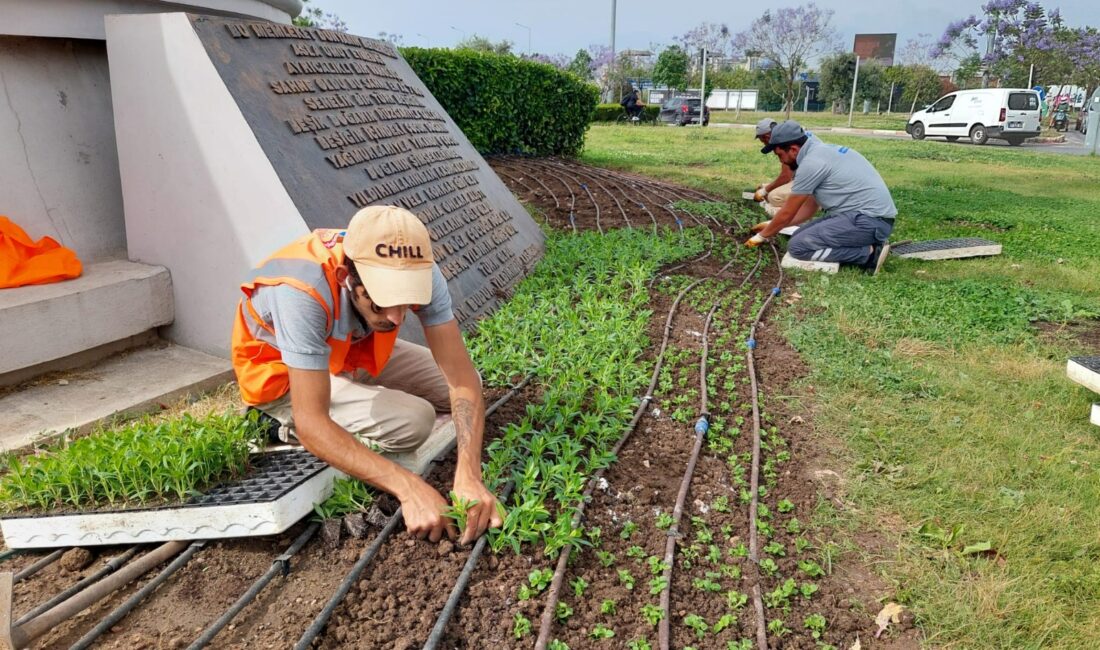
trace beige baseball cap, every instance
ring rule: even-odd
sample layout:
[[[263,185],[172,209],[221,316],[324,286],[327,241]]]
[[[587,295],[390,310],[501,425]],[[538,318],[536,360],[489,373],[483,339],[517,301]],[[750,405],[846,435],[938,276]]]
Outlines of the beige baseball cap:
[[[369,206],[355,214],[348,225],[343,243],[345,255],[353,261],[372,301],[380,307],[403,305],[425,305],[431,302],[433,256],[431,239],[426,227],[417,216],[405,209],[394,206]]]

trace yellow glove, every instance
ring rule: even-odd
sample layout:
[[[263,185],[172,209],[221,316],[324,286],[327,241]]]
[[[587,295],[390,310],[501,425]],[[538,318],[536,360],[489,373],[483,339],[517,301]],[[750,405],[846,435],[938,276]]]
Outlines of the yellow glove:
[[[767,239],[758,234],[757,234],[746,241],[744,245],[749,248],[754,248],[766,242]]]
[[[770,225],[771,221],[769,220],[762,222],[758,223],[751,227],[751,231],[755,233],[759,233],[760,232]]]
[[[762,186],[754,192],[753,200],[757,202],[762,202],[766,199],[768,195],[768,191]]]

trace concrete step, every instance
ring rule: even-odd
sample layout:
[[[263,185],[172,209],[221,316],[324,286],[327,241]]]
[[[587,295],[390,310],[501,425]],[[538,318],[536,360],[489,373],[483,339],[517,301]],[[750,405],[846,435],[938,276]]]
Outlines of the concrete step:
[[[120,354],[85,368],[67,373],[63,379],[29,385],[0,396],[0,451],[7,451],[56,437],[68,429],[83,434],[111,416],[136,414],[155,410],[186,395],[204,392],[231,380],[233,376],[229,361],[176,345],[162,344]]]
[[[171,281],[167,269],[123,260],[115,260],[86,265],[82,277],[62,282],[0,290],[0,339],[3,343],[3,353],[0,357],[0,377],[57,360],[147,332],[152,329],[173,322]]]

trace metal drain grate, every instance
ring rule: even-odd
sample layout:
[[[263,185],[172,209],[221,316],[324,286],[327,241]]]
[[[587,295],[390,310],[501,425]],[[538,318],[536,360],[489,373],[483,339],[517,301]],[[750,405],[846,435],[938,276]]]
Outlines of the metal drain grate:
[[[954,238],[956,239],[935,240],[912,242],[892,247],[890,253],[901,257],[931,260],[944,259],[954,259],[970,257],[998,255],[1002,253],[1002,245],[996,242],[979,238]]]
[[[1100,356],[1095,357],[1076,357],[1070,358],[1070,361],[1087,369],[1095,373],[1100,374]]]

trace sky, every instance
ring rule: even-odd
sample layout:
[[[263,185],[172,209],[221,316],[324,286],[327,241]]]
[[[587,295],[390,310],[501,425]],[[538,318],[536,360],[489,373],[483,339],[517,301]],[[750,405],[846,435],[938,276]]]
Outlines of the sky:
[[[529,30],[515,23],[530,27],[531,48],[536,53],[572,55],[592,44],[609,44],[611,25],[611,0],[405,0],[393,2],[365,2],[361,0],[311,0],[312,5],[339,15],[356,35],[375,36],[380,32],[400,34],[404,45],[448,47],[475,33],[495,41],[506,39],[515,43],[514,52],[527,52]],[[779,4],[702,0],[680,2],[673,0],[622,0],[617,3],[616,50],[641,49],[674,43],[672,39],[702,22],[726,23],[733,34],[743,30],[768,7],[797,6],[798,2]],[[855,33],[898,33],[898,49],[922,33],[938,39],[949,22],[979,13],[983,0],[824,0],[816,4],[834,11],[833,24],[849,50]],[[1041,3],[1047,9],[1060,8],[1068,26],[1100,25],[1100,0],[1063,0]]]

